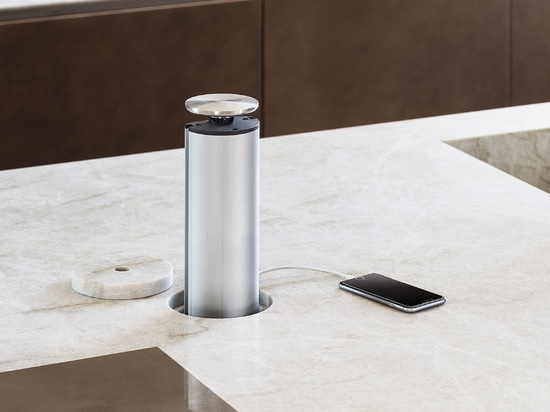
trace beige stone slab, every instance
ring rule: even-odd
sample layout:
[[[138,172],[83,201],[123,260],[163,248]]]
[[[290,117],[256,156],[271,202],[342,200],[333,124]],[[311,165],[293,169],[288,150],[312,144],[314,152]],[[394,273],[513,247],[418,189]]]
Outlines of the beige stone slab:
[[[185,316],[167,305],[172,295],[183,289],[184,257],[184,150],[176,150],[0,172],[0,371],[10,371],[157,346],[238,411],[336,411],[545,410],[550,402],[550,298],[550,195],[445,143],[451,140],[526,133],[550,128],[550,104],[535,105],[272,138],[261,140],[260,268],[287,267],[260,275],[260,289],[271,297],[269,308],[255,315],[232,319],[207,319]],[[174,288],[144,299],[116,300],[95,299],[75,292],[71,286],[72,267],[93,257],[127,252],[158,257],[173,264]],[[375,271],[445,296],[447,304],[412,316],[338,289],[340,274],[354,276]],[[297,266],[331,271],[304,270]]]

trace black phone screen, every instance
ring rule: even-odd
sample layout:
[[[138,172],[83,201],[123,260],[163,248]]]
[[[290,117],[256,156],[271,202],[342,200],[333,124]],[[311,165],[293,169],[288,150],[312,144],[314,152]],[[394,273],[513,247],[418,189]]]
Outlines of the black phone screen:
[[[422,289],[390,278],[380,274],[373,273],[342,281],[341,284],[351,289],[386,300],[389,300],[407,307],[417,307],[431,302],[445,300],[442,296]]]

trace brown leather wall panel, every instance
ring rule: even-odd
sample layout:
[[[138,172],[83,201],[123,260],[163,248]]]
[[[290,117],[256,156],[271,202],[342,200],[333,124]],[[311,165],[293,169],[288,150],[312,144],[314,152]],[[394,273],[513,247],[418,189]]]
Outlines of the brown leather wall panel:
[[[39,20],[0,22],[0,169],[182,147],[184,124],[193,118],[184,109],[184,100],[192,95],[224,91],[261,97],[261,13],[260,0],[244,0],[224,3],[208,2],[151,9],[138,9],[122,12],[100,13]]]
[[[509,104],[509,0],[285,0],[265,0],[264,120],[263,129],[266,136],[458,112],[505,106]]]
[[[513,0],[512,5],[513,27],[512,48],[512,103],[516,105],[550,101],[550,2],[546,0]]]

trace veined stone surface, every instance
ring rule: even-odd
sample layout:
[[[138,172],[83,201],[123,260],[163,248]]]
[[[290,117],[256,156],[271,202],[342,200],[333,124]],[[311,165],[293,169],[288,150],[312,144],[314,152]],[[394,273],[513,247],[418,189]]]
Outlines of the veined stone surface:
[[[273,298],[272,306],[257,315],[231,319],[207,319],[185,316],[168,307],[169,296],[183,288],[184,258],[184,149],[0,172],[0,372],[157,346],[238,411],[493,410],[546,410],[550,402],[550,195],[443,142],[477,137],[529,133],[550,128],[550,103],[263,139],[261,145],[260,266],[313,266],[350,275],[378,272],[446,296],[447,304],[411,316],[338,289],[339,276],[310,270],[287,269],[261,274],[259,287]],[[158,256],[174,267],[174,288],[145,299],[103,300],[80,295],[71,288],[72,268],[81,261],[114,253]]]

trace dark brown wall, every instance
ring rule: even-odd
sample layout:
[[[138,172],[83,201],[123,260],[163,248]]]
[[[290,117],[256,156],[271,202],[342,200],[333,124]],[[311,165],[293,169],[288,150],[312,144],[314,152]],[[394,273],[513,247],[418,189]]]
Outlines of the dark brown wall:
[[[184,124],[193,118],[183,109],[186,97],[213,92],[234,92],[257,97],[261,102],[257,115],[262,121],[262,135],[269,136],[530,103],[550,101],[550,2],[539,0],[219,0],[187,4],[0,23],[0,169],[182,147]]]
[[[285,133],[314,130],[482,109],[508,105],[509,0],[298,0],[265,0],[265,57],[264,132],[267,136]]]
[[[550,100],[550,2],[546,0],[514,0],[513,4],[512,71],[512,88],[513,104],[521,104],[541,102]]]
[[[0,23],[0,138],[2,146],[0,153],[0,169],[182,147],[184,124],[192,118],[184,109],[184,99],[199,94],[223,91],[261,96],[261,9],[259,0],[224,3],[214,2],[153,9],[140,9],[123,12],[72,16],[52,19]]]

